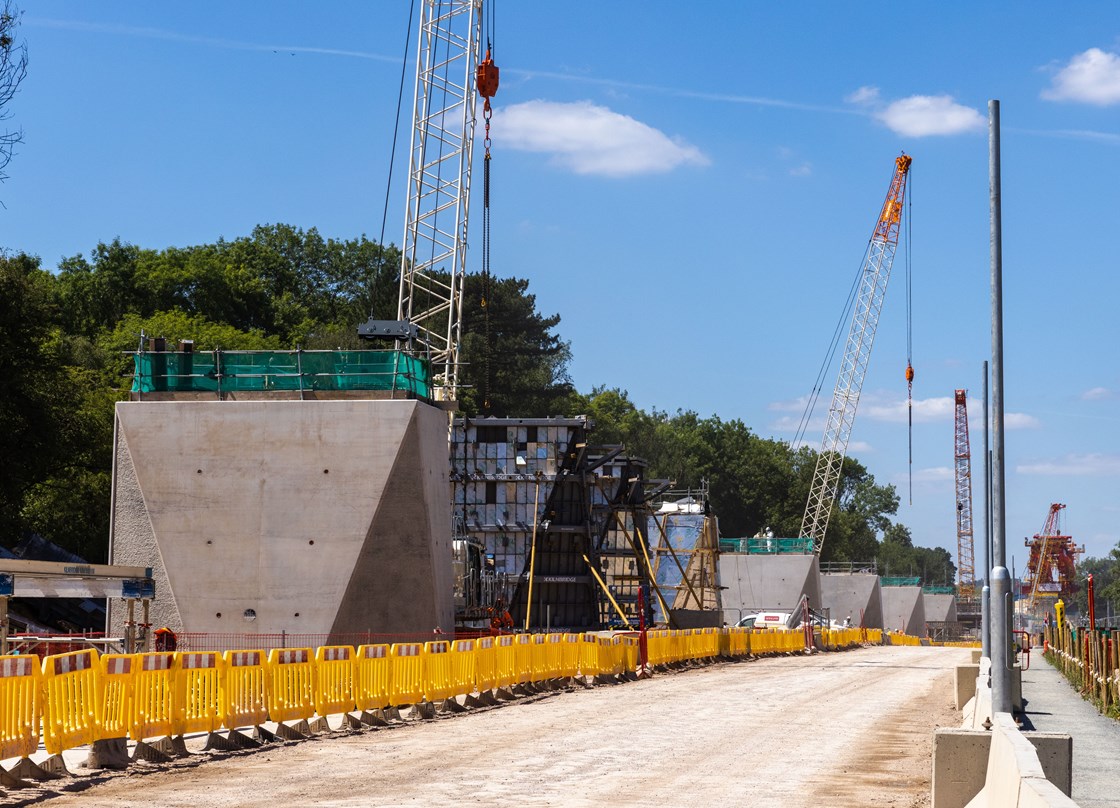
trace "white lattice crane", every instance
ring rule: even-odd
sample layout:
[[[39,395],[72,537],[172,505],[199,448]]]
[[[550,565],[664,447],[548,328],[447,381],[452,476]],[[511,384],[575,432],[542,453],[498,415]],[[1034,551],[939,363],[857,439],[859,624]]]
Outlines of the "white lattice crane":
[[[370,321],[359,327],[359,336],[390,338],[414,348],[417,341],[431,363],[435,395],[447,401],[458,397],[463,283],[466,275],[467,235],[477,96],[485,97],[487,128],[489,120],[489,98],[497,90],[497,69],[488,57],[482,61],[483,0],[419,0],[421,9],[404,234],[397,321]]]
[[[819,554],[822,548],[832,508],[835,501],[843,462],[846,452],[897,246],[906,185],[911,158],[904,154],[897,158],[890,186],[867,249],[862,267],[851,323],[803,519],[801,537],[812,539],[814,552]]]
[[[965,599],[975,595],[974,540],[972,521],[972,496],[970,447],[966,398],[967,390],[955,389],[954,469],[956,500],[956,517],[958,544],[958,594]]]

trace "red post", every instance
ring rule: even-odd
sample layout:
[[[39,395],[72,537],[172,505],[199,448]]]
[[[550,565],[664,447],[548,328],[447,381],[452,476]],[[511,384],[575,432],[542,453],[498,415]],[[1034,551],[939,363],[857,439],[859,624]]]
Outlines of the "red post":
[[[1089,574],[1087,578],[1087,589],[1090,631],[1095,630],[1095,605],[1094,590],[1093,575]]]

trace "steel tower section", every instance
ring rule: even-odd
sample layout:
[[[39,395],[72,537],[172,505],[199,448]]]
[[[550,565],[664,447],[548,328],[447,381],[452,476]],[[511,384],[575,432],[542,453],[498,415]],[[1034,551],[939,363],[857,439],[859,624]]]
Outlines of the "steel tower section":
[[[449,400],[457,399],[459,346],[461,338],[462,294],[466,268],[467,228],[476,103],[475,75],[480,59],[482,32],[482,0],[420,0],[421,10],[407,201],[399,295],[398,319],[415,325],[430,357],[438,397]]]
[[[801,536],[813,539],[814,552],[819,554],[822,548],[832,507],[835,500],[843,462],[848,444],[896,250],[906,184],[911,158],[904,154],[896,159],[896,166],[887,195],[865,254],[853,316],[803,519]]]
[[[974,543],[972,520],[972,496],[970,447],[965,390],[955,390],[955,449],[954,453],[955,465],[956,514],[958,547],[958,594],[962,597],[973,597],[975,592]]]

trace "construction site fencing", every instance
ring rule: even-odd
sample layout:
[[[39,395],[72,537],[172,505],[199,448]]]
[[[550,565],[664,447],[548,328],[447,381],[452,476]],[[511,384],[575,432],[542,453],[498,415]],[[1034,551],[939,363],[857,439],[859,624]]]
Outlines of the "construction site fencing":
[[[1060,670],[1082,695],[1093,702],[1102,714],[1116,713],[1120,707],[1120,638],[1115,637],[1112,629],[1091,629],[1075,626],[1066,621],[1060,624],[1046,625],[1044,632],[1044,655],[1050,663]]]
[[[888,644],[899,646],[918,646],[922,644],[922,639],[916,636],[910,635],[900,632],[891,631],[886,633]]]
[[[92,649],[39,658],[31,655],[0,656],[0,754],[5,758],[30,756],[38,747],[40,735],[49,754],[107,739],[128,738],[136,742],[155,737],[258,726],[267,722],[304,721],[319,716],[437,702],[529,682],[570,677],[620,676],[634,673],[641,667],[639,634],[560,633],[489,636],[465,640],[307,648],[213,652],[188,651],[100,655]],[[703,628],[687,630],[656,630],[647,632],[648,665],[660,666],[698,660],[801,652],[806,647],[803,631]],[[861,641],[859,628],[827,633],[827,642],[837,648]]]

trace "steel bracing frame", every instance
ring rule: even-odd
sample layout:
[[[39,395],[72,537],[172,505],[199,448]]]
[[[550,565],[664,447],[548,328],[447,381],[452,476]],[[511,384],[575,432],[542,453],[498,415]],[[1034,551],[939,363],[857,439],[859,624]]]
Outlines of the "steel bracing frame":
[[[466,270],[468,212],[476,101],[475,73],[480,60],[482,32],[482,0],[421,0],[422,17],[419,32],[406,217],[400,280],[398,319],[414,323],[429,353],[437,397],[448,400],[457,399],[461,333],[462,293]]]
[[[802,523],[801,537],[812,538],[815,553],[821,553],[832,507],[835,501],[842,468],[871,352],[897,245],[907,176],[911,160],[906,154],[898,157],[890,187],[865,255],[850,328]]]
[[[955,425],[954,458],[957,536],[958,542],[958,592],[961,597],[973,597],[975,588],[974,549],[974,539],[972,521],[972,496],[970,447],[965,390],[955,390]]]

